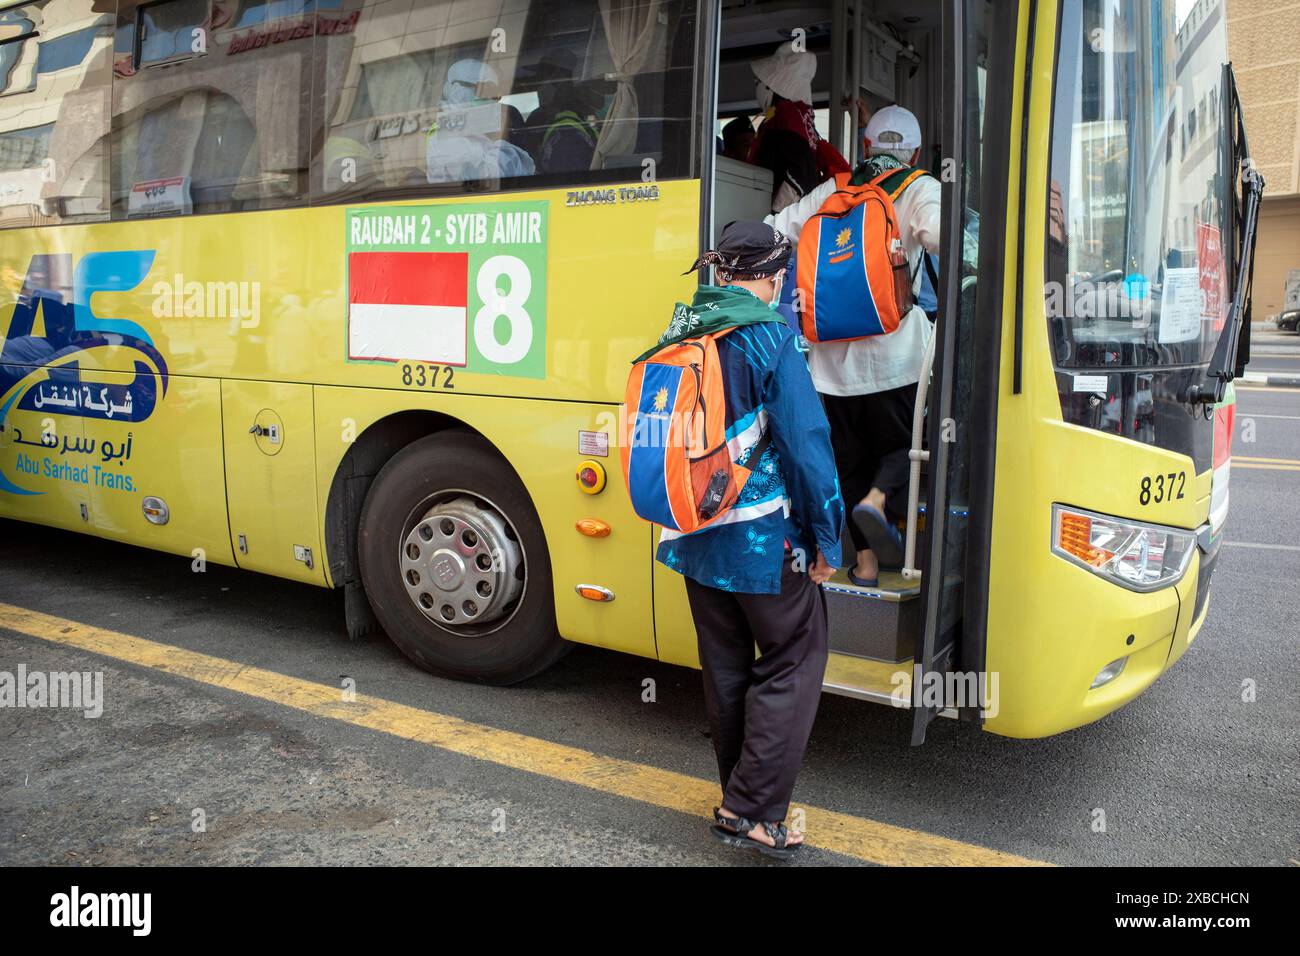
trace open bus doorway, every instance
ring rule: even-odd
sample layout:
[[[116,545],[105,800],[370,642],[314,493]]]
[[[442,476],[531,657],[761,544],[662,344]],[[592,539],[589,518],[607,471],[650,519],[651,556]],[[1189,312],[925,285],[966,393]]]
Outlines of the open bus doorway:
[[[918,165],[939,176],[942,168],[941,4],[889,0],[750,0],[723,7],[719,32],[716,100],[713,118],[714,148],[709,237],[715,243],[725,225],[734,220],[760,220],[815,188],[827,175],[801,182],[789,172],[794,163],[775,163],[756,146],[737,147],[747,126],[761,145],[763,123],[772,121],[776,109],[758,98],[765,92],[756,83],[771,67],[774,52],[803,54],[802,76],[792,69],[779,78],[788,87],[806,77],[807,100],[800,109],[811,127],[806,143],[787,137],[788,149],[807,148],[813,166],[819,153],[840,157],[841,169],[851,169],[866,158],[862,136],[871,113],[891,105],[901,105],[916,115],[923,139]],[[860,675],[845,692],[858,696],[889,695],[892,672],[909,669],[920,631],[920,582],[888,566],[879,573],[877,587],[853,586],[842,569],[827,585],[832,658],[878,668],[882,679],[875,692],[863,692]],[[856,559],[847,529],[842,563],[851,567]],[[798,317],[790,310],[786,316],[798,332]],[[837,684],[832,672],[828,671],[827,688]]]
[[[906,107],[919,119],[924,147],[919,164],[937,174],[942,164],[941,122],[940,4],[883,0],[745,0],[723,6],[719,35],[717,82],[712,131],[714,148],[713,197],[710,238],[716,240],[725,224],[735,219],[760,219],[770,212],[781,185],[780,172],[753,151],[735,148],[738,130],[748,125],[760,141],[763,122],[772,120],[773,106],[759,102],[755,66],[769,60],[782,46],[811,55],[817,65],[808,85],[811,133],[852,166],[864,158],[861,136],[867,116],[882,107],[896,104]],[[723,139],[729,126],[731,143]],[[787,190],[780,201],[792,198]]]

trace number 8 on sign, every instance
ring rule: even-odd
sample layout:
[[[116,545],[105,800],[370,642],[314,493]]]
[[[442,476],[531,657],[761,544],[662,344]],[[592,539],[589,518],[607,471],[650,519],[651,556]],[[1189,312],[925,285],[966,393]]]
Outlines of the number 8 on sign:
[[[533,322],[524,307],[531,292],[532,282],[528,266],[516,256],[496,255],[486,260],[479,269],[476,281],[476,291],[483,304],[474,316],[474,342],[480,354],[490,361],[501,364],[514,364],[525,358],[531,348],[533,337]],[[509,321],[509,333],[504,343],[497,341],[496,331],[497,319],[503,316]],[[497,283],[503,277],[509,280],[509,292],[502,292]]]

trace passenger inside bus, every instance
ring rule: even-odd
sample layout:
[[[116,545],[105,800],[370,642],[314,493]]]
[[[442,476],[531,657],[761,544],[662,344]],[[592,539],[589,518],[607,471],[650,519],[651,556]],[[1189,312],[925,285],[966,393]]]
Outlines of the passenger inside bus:
[[[547,53],[532,68],[523,68],[518,71],[521,91],[535,90],[538,106],[531,111],[519,137],[519,143],[532,156],[541,172],[572,172],[590,170],[595,155],[599,132],[600,114],[605,106],[608,84],[602,80],[578,78],[578,62],[571,50],[561,48]]]
[[[476,59],[463,59],[451,65],[444,83],[440,109],[427,137],[426,161],[428,182],[432,183],[473,181],[532,175],[535,170],[534,160],[523,149],[509,141],[512,117],[520,117],[518,111],[501,103],[496,70]]]
[[[771,171],[773,175],[772,211],[777,212],[806,194],[819,183],[839,172],[847,171],[848,165],[838,151],[820,136],[815,127],[812,105],[812,81],[817,69],[817,57],[808,51],[796,49],[793,42],[781,45],[772,55],[752,63],[757,104],[764,113],[750,149],[748,162]]]
[[[743,115],[734,118],[724,125],[721,132],[722,146],[721,155],[737,161],[748,162],[749,157],[755,136],[755,132],[752,120],[748,115]]]

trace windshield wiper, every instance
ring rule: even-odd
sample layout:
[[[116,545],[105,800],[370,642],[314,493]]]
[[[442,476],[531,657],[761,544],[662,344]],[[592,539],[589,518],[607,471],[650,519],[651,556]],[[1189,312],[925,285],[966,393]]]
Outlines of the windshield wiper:
[[[1235,77],[1230,63],[1223,68],[1223,88],[1228,95],[1229,125],[1234,175],[1239,175],[1242,189],[1242,203],[1240,224],[1237,230],[1236,272],[1232,298],[1224,331],[1217,344],[1204,380],[1190,387],[1188,401],[1194,405],[1216,405],[1224,400],[1229,382],[1244,371],[1244,364],[1239,359],[1242,329],[1250,320],[1254,260],[1259,208],[1265,183],[1251,157]],[[1236,194],[1235,183],[1231,191],[1234,198]]]

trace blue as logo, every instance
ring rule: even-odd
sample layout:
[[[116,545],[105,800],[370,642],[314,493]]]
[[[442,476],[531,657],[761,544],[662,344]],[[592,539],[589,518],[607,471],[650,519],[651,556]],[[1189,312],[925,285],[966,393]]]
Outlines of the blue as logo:
[[[87,253],[76,265],[70,253],[40,254],[32,257],[0,348],[0,422],[4,422],[11,408],[53,415],[133,422],[147,420],[167,386],[167,365],[148,332],[130,319],[96,315],[89,304],[95,292],[127,292],[139,286],[149,272],[156,255],[156,250],[128,250]],[[129,384],[112,384],[83,380],[77,357],[82,351],[105,346],[133,349],[146,361],[134,361],[135,379]],[[33,493],[19,488],[0,473],[0,489],[25,494]],[[42,320],[43,334],[35,334],[38,309]]]

